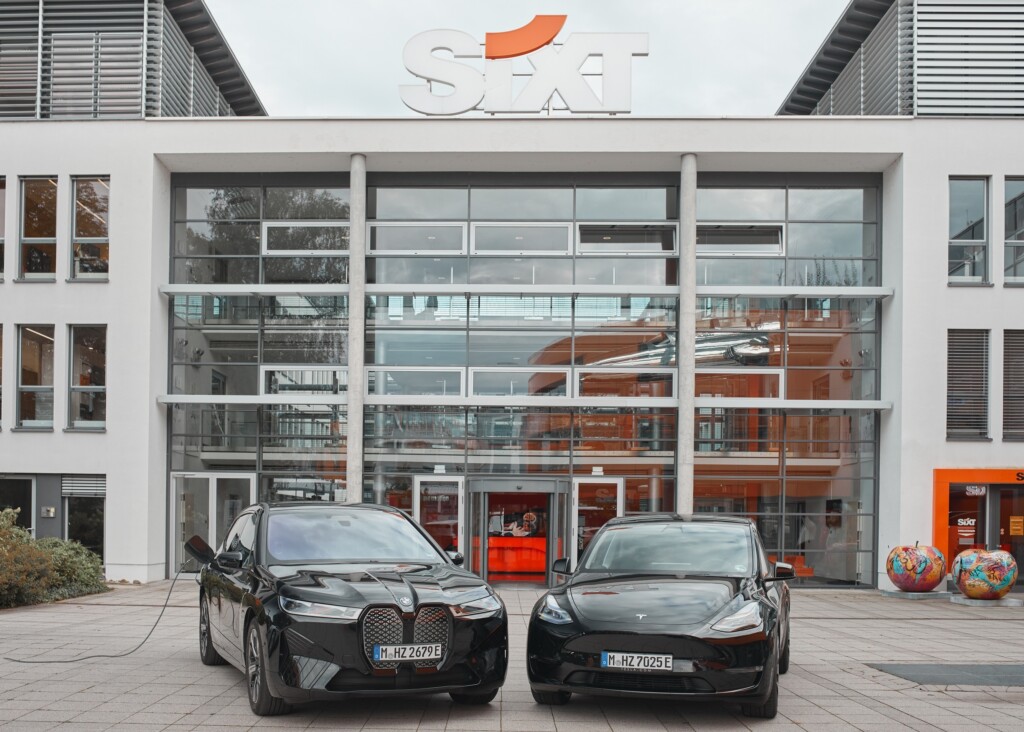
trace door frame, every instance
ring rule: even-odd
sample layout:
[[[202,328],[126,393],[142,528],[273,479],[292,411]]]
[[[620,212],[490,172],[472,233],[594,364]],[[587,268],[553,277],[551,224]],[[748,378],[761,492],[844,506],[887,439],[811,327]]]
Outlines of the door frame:
[[[217,501],[216,482],[217,478],[240,479],[248,479],[250,483],[250,505],[257,503],[257,474],[253,472],[178,471],[170,472],[170,500],[168,544],[168,565],[172,576],[177,572],[174,566],[177,543],[178,501],[176,480],[180,478],[203,478],[207,479],[208,501],[208,535],[204,538],[215,552],[217,548],[214,544],[217,527]],[[182,572],[182,574],[195,575],[195,572]],[[243,511],[249,506],[243,506]]]
[[[558,540],[569,543],[572,536],[562,536],[565,518],[559,515],[558,496],[565,496],[567,509],[571,504],[571,480],[566,476],[555,476],[542,478],[534,476],[510,477],[471,477],[465,491],[460,520],[460,531],[465,530],[467,541],[473,541],[474,533],[469,525],[471,520],[470,509],[474,501],[483,501],[479,517],[480,523],[476,528],[476,535],[481,539],[479,567],[470,566],[471,570],[486,580],[488,572],[488,549],[489,495],[495,493],[500,494],[529,493],[546,495],[548,502],[548,534],[546,548],[545,584],[551,587],[553,575],[550,564],[556,559]],[[470,564],[473,548],[466,544],[467,552],[462,552]]]
[[[421,524],[420,488],[425,483],[457,483],[456,530],[456,535],[458,551],[465,556],[465,539],[466,521],[465,508],[466,504],[465,495],[465,478],[461,475],[437,474],[422,474],[414,476],[412,503],[413,517],[417,524]]]
[[[572,502],[570,512],[572,543],[570,555],[570,568],[573,572],[577,569],[579,560],[579,487],[581,483],[596,483],[616,486],[616,517],[624,517],[625,505],[625,485],[623,477],[596,475],[589,476],[572,476]]]

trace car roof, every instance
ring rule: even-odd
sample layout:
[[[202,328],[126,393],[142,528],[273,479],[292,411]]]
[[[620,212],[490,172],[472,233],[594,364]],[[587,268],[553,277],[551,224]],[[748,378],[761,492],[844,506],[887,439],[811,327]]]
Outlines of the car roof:
[[[614,518],[607,522],[604,526],[655,523],[691,523],[753,526],[753,522],[747,518],[714,514],[697,514],[687,515],[665,512],[634,515]]]
[[[387,505],[367,503],[343,503],[331,501],[285,501],[263,502],[259,504],[263,510],[273,512],[284,510],[290,511],[299,510],[322,510],[326,508],[333,510],[375,511],[404,514],[401,510]]]

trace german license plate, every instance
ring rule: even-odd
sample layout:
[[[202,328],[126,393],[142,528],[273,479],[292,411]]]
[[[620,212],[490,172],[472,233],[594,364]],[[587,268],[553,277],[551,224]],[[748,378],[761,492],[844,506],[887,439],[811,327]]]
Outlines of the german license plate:
[[[429,644],[391,645],[376,644],[373,648],[373,661],[405,661],[438,660],[442,659],[442,643]]]
[[[660,654],[641,654],[603,651],[601,655],[601,667],[620,669],[644,671],[673,671],[673,656]]]

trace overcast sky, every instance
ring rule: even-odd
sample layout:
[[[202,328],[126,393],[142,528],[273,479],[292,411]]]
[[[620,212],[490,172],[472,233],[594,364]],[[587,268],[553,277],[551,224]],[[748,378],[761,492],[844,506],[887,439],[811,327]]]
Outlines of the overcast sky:
[[[416,81],[402,66],[402,50],[407,40],[420,31],[442,28],[462,29],[483,42],[485,33],[514,29],[525,24],[536,14],[565,14],[569,17],[559,39],[568,33],[629,31],[650,33],[650,56],[633,61],[633,113],[639,115],[773,115],[849,0],[533,0],[529,2],[499,2],[495,0],[206,0],[214,16],[269,113],[276,116],[416,116],[399,100],[398,85]]]

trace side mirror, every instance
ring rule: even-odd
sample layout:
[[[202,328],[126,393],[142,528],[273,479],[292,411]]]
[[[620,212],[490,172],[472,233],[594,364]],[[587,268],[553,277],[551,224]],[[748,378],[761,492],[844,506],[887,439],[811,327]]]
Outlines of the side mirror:
[[[774,566],[774,576],[768,578],[768,581],[782,581],[792,579],[795,577],[795,572],[793,567],[791,564],[783,562],[776,562]]]
[[[569,564],[569,558],[560,558],[555,560],[552,566],[552,572],[565,575],[571,574]]]
[[[185,552],[201,564],[208,564],[212,562],[214,558],[214,553],[210,546],[199,535],[195,535],[184,544],[184,548]]]
[[[464,556],[457,551],[452,551],[450,550],[446,552],[448,556],[451,560],[456,566],[460,566],[464,564]]]
[[[237,570],[241,568],[243,558],[241,552],[223,552],[215,557],[216,562],[221,568],[229,570]]]

